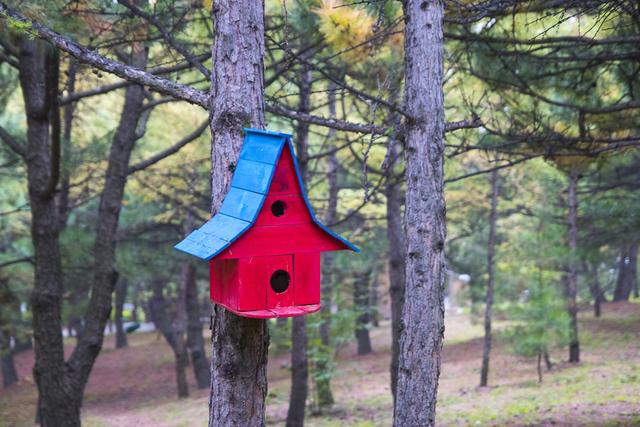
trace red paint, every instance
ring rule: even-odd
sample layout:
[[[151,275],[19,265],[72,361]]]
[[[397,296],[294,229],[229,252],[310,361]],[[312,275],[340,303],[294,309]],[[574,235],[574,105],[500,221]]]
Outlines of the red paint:
[[[295,255],[294,260],[294,280],[297,285],[295,289],[295,296],[294,300],[296,305],[320,304],[320,253],[316,252],[314,253],[300,253]]]
[[[259,318],[292,317],[317,312],[320,308],[320,252],[347,249],[346,245],[328,234],[314,222],[302,194],[289,146],[285,144],[263,205],[253,226],[225,250],[210,261],[211,289],[211,300],[241,316]],[[280,270],[285,271],[289,278],[288,288],[277,292],[272,288],[271,279],[273,274]],[[281,203],[280,209],[272,209],[273,203]]]

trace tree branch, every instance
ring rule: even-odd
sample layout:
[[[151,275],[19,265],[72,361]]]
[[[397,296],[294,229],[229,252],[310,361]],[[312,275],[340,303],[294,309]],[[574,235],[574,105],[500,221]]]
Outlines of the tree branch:
[[[68,103],[77,101],[84,98],[104,94],[117,89],[124,88],[134,83],[126,80],[118,82],[71,94],[61,99],[60,105],[64,105]],[[147,73],[155,75],[159,75],[166,74],[183,70],[190,68],[191,64],[188,62],[181,62],[172,66],[164,67],[158,67],[147,70]],[[206,60],[211,57],[211,53],[206,53],[196,57],[197,60],[202,61]]]
[[[343,131],[366,134],[373,134],[382,135],[386,134],[390,131],[390,127],[381,126],[370,124],[355,123],[331,118],[326,118],[296,111],[277,103],[268,103],[264,109],[268,112],[280,116],[308,123]],[[445,123],[445,132],[449,132],[461,129],[476,128],[483,126],[483,124],[479,117],[475,116],[472,119]],[[402,133],[402,126],[399,132]]]
[[[0,1],[0,14],[30,26],[30,30],[40,38],[47,41],[57,48],[68,53],[79,60],[103,71],[111,73],[123,78],[151,88],[158,92],[172,96],[207,109],[209,108],[209,97],[207,93],[175,82],[167,79],[161,78],[149,73],[107,58],[68,38],[63,36],[43,25],[24,16],[18,12],[11,9],[5,4]]]
[[[0,139],[13,151],[19,156],[24,159],[26,156],[26,149],[23,144],[20,143],[11,135],[3,128],[0,125]]]
[[[202,63],[196,59],[196,57],[184,46],[179,42],[173,38],[154,16],[148,14],[129,2],[128,0],[118,0],[119,3],[127,8],[135,15],[151,23],[160,33],[165,41],[174,49],[178,52],[191,64],[195,67],[209,80],[211,79],[211,75],[208,69],[206,69]]]
[[[26,262],[33,263],[33,257],[25,257],[17,259],[16,259],[0,263],[0,268],[8,267],[8,266],[12,265]]]
[[[208,118],[193,132],[172,146],[149,158],[129,167],[128,172],[129,175],[144,169],[164,159],[177,152],[186,145],[199,137],[209,125]]]

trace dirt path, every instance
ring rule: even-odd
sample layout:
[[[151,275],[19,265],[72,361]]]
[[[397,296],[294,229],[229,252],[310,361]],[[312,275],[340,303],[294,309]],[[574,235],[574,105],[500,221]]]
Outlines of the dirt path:
[[[581,328],[583,347],[583,363],[575,367],[564,363],[565,350],[551,353],[556,365],[540,385],[536,380],[535,364],[532,360],[516,357],[498,340],[492,360],[489,389],[477,389],[482,346],[480,325],[471,324],[465,316],[448,316],[438,406],[439,425],[528,425],[561,426],[640,425],[640,304],[606,304],[603,319],[593,319],[591,313],[582,313]],[[108,338],[88,383],[83,413],[85,426],[141,427],[146,426],[206,426],[208,390],[196,390],[194,378],[190,378],[191,397],[181,400],[176,399],[173,357],[166,343],[154,333],[131,335],[129,348],[114,351],[112,338]],[[392,408],[389,386],[389,325],[383,321],[380,327],[371,331],[375,353],[359,358],[351,345],[339,351],[337,376],[332,380],[337,403],[331,413],[307,417],[307,426],[388,426],[391,420]],[[0,391],[0,426],[31,426],[37,397],[30,372],[33,365],[33,352],[25,352],[16,359],[22,381],[8,390]],[[289,355],[273,355],[269,361],[268,417],[270,425],[281,425],[286,415],[289,389]],[[68,351],[74,343],[70,339]]]

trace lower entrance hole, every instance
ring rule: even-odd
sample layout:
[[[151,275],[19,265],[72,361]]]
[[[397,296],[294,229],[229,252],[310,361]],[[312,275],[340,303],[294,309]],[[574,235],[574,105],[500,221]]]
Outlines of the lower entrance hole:
[[[273,291],[277,293],[281,293],[285,292],[288,288],[290,283],[290,276],[288,272],[283,270],[276,270],[271,276],[270,281],[270,285]]]

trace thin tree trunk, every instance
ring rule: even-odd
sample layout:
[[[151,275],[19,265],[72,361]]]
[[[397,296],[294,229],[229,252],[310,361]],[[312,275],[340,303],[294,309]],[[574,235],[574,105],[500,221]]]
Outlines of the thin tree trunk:
[[[149,302],[149,306],[153,322],[156,328],[163,336],[173,351],[174,352],[177,390],[178,397],[183,398],[188,397],[189,393],[186,373],[186,369],[188,365],[188,356],[184,342],[184,337],[180,333],[177,326],[179,321],[172,323],[168,311],[168,304],[164,296],[164,289],[166,282],[164,279],[157,278],[152,281],[152,287],[153,295]],[[178,301],[181,296],[178,295]]]
[[[552,369],[553,365],[550,358],[548,351],[545,351],[544,354],[544,359],[546,366],[547,371],[549,371]]]
[[[188,274],[186,282],[186,300],[187,322],[187,345],[191,358],[193,370],[197,385],[199,389],[207,389],[210,385],[210,379],[209,362],[205,353],[203,333],[203,325],[201,319],[201,309],[198,300],[198,295],[196,279],[196,268],[192,260],[185,261]]]
[[[621,252],[618,271],[618,276],[614,293],[613,301],[628,301],[630,296],[637,286],[637,276],[638,242],[637,240],[628,246],[625,246]]]
[[[403,4],[405,20],[405,109],[411,116],[406,125],[406,195],[405,199],[406,279],[403,311],[397,388],[393,422],[395,427],[418,426],[431,426],[435,424],[436,403],[444,328],[444,306],[443,295],[445,266],[444,253],[446,229],[443,187],[444,125],[443,80],[443,25],[444,9],[442,0],[406,0]]]
[[[144,88],[137,85],[129,85],[125,90],[124,103],[119,123],[111,144],[104,184],[100,199],[96,229],[96,237],[93,251],[94,261],[93,269],[94,274],[88,309],[85,315],[85,323],[83,337],[75,348],[68,362],[73,372],[80,402],[93,365],[102,347],[105,327],[110,318],[113,291],[118,280],[118,274],[115,268],[115,261],[117,241],[116,235],[128,172],[130,156],[136,142],[145,131],[139,127],[143,122],[143,112]],[[138,69],[145,69],[147,61],[147,50],[142,42],[131,43],[130,64]]]
[[[305,412],[308,389],[308,368],[306,319],[302,316],[292,318],[292,344],[291,357],[292,364],[290,397],[286,423],[286,427],[296,427],[304,425]],[[296,153],[299,160],[300,173],[304,184],[309,183],[308,154],[308,139],[309,125],[305,122],[299,120],[296,131]],[[305,66],[300,74],[298,85],[299,89],[299,101],[298,110],[303,113],[309,113],[312,78],[312,71]]]
[[[542,363],[541,365],[542,353],[540,352],[538,352],[537,359],[537,366],[538,382],[541,383],[542,381]]]
[[[369,292],[370,288],[369,284],[372,271],[370,269],[356,275],[354,279],[354,303],[355,309],[358,314],[356,318],[356,322],[355,333],[357,341],[357,355],[365,355],[371,353],[372,349],[369,332],[370,320],[370,309],[369,305],[370,299]]]
[[[300,427],[304,425],[306,403],[306,399],[308,391],[308,369],[306,324],[304,316],[300,316],[293,319],[292,330],[292,347],[291,351],[292,357],[292,379],[290,399],[286,422],[286,427]]]
[[[330,332],[331,314],[334,259],[331,252],[322,253],[321,278],[321,310],[322,322],[319,329],[321,343],[320,354],[314,370],[318,408],[322,410],[328,407],[334,403],[334,398],[331,390],[330,377],[330,360],[332,353],[330,338]],[[333,151],[335,147],[334,140],[336,131],[331,128],[328,133],[328,142],[327,149],[330,153],[327,159],[328,201],[323,223],[330,225],[334,223],[336,218],[339,187],[338,182],[338,163],[337,154]],[[336,118],[336,83],[330,82],[328,89],[328,109],[330,118]]]
[[[115,348],[123,348],[128,346],[127,337],[123,325],[123,308],[127,293],[128,283],[126,279],[121,279],[116,286],[115,295],[115,313],[116,335],[116,339]]]
[[[498,170],[494,169],[491,175],[491,206],[489,220],[489,230],[487,264],[488,277],[487,286],[485,307],[484,326],[484,339],[483,354],[480,381],[480,387],[486,387],[488,384],[488,380],[490,357],[492,342],[492,314],[494,294],[495,272],[495,262],[494,258],[495,254],[496,227],[497,217],[498,191]]]
[[[242,143],[244,127],[264,128],[263,73],[264,38],[264,5],[263,1],[243,0],[220,0],[215,2],[212,12],[215,32],[212,51],[211,116],[212,144],[212,211],[216,212],[226,194]],[[239,317],[218,306],[214,306],[212,333],[212,345],[210,405],[209,427],[237,426],[261,426],[265,424],[265,400],[267,389],[266,369],[269,339],[266,320]]]
[[[390,176],[385,189],[386,204],[388,251],[391,316],[391,340],[392,352],[390,368],[391,388],[394,401],[396,397],[400,343],[402,309],[404,301],[405,277],[405,243],[402,220],[402,192],[401,183],[394,176]],[[396,138],[394,134],[389,142],[389,157],[388,174],[393,175],[395,166],[398,162],[400,143]]]
[[[182,266],[181,275],[176,297],[176,309],[174,325],[173,325],[176,338],[175,348],[176,360],[176,369],[179,376],[178,391],[179,397],[188,397],[188,385],[186,377],[186,368],[188,367],[189,361],[186,339],[187,325],[187,307],[186,303],[188,282],[191,281],[194,273],[193,268],[186,261]]]
[[[568,219],[569,233],[568,237],[569,243],[569,265],[566,286],[566,291],[568,312],[570,320],[569,362],[577,364],[580,360],[580,351],[577,318],[578,314],[577,299],[578,276],[577,259],[577,212],[578,204],[576,191],[577,187],[578,173],[572,170],[569,175],[568,202]]]
[[[2,366],[3,387],[7,388],[18,381],[18,376],[14,360],[14,350],[11,346],[11,334],[5,331],[0,331],[0,362]]]
[[[598,266],[598,262],[592,262],[591,265],[591,291],[592,297],[594,301],[594,317],[601,317],[601,304],[606,301],[603,290],[602,290],[599,279]]]
[[[374,327],[379,327],[379,273],[374,269],[371,279],[370,290],[370,299],[369,304],[371,325]]]

